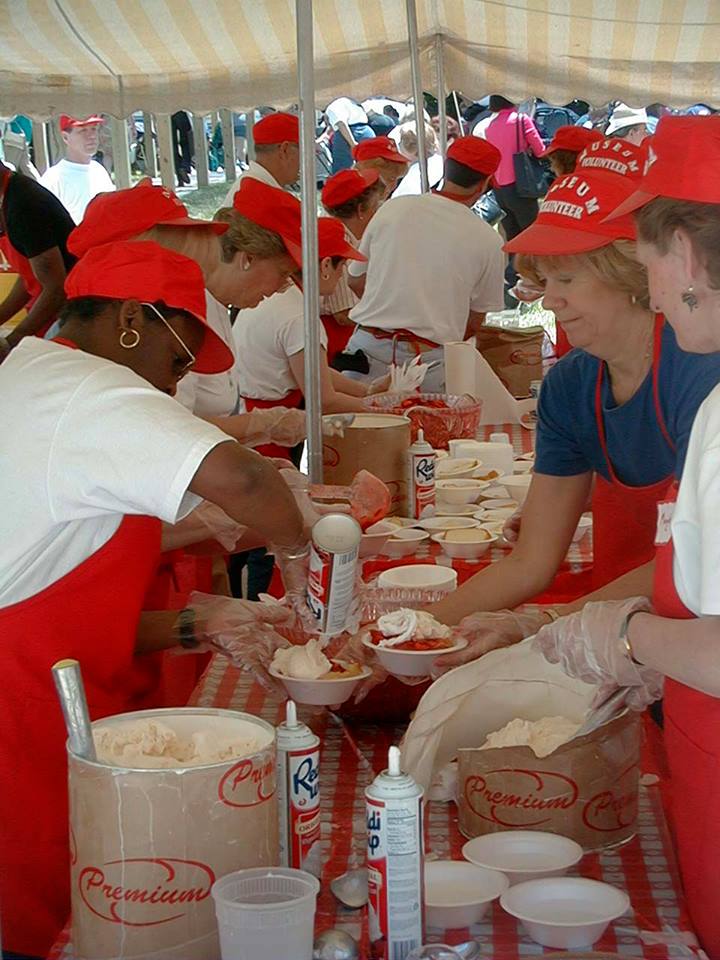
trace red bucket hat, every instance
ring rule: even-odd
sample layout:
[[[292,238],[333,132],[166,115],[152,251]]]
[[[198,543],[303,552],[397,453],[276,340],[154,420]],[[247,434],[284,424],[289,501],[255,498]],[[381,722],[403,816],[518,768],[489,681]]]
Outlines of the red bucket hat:
[[[647,152],[641,179],[636,190],[613,211],[609,218],[614,221],[616,217],[622,217],[659,197],[702,203],[720,203],[720,118],[712,116],[694,116],[672,117],[663,117],[658,125],[655,135],[645,142]]]
[[[223,234],[227,229],[227,224],[189,218],[186,208],[171,190],[142,181],[137,187],[97,195],[88,205],[82,223],[75,228],[69,236],[67,246],[71,253],[79,257],[95,246],[119,240],[130,240],[154,226],[161,225],[196,227],[209,227],[215,234]]]
[[[395,142],[387,136],[378,136],[358,142],[352,149],[352,157],[357,162],[373,159],[381,159],[404,164],[410,162],[400,152]]]
[[[495,173],[500,162],[501,155],[499,149],[483,138],[472,136],[465,136],[455,139],[447,151],[447,157],[479,173],[490,176]]]
[[[99,125],[104,123],[104,118],[97,115],[90,116],[83,119],[79,119],[68,115],[61,115],[59,118],[59,127],[62,132],[66,132],[71,129],[81,127]]]
[[[265,116],[253,126],[253,139],[256,145],[274,145],[284,142],[299,143],[299,120],[297,116],[287,113],[277,112]]]
[[[279,235],[287,250],[298,266],[302,266],[301,211],[301,204],[293,195],[284,190],[269,185],[252,177],[244,177],[233,199],[234,209],[243,216],[260,226]]]
[[[327,180],[323,188],[321,196],[323,205],[327,208],[336,207],[360,195],[379,180],[379,172],[374,169],[365,170],[350,169],[337,172]]]
[[[545,155],[548,156],[558,150],[564,150],[579,153],[592,143],[603,139],[603,134],[596,130],[580,126],[569,125],[559,127],[556,131],[551,142],[546,149]]]
[[[186,311],[196,318],[204,327],[204,338],[192,372],[207,374],[221,373],[229,369],[234,361],[232,352],[220,337],[206,324],[205,282],[200,267],[195,261],[149,241],[119,241],[92,247],[76,264],[65,279],[65,291],[69,301],[83,297],[103,297],[116,300],[135,299],[142,302],[163,302],[170,307]]]
[[[337,256],[366,263],[367,258],[348,242],[345,237],[345,229],[339,220],[329,217],[319,217],[318,222],[318,252],[320,258]]]

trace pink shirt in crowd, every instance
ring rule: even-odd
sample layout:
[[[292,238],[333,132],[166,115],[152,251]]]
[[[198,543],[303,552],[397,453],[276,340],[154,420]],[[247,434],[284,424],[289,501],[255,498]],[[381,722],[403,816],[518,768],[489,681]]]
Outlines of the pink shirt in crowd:
[[[545,148],[539,133],[532,119],[527,114],[519,114],[515,108],[501,110],[487,128],[485,138],[501,151],[501,160],[494,179],[499,187],[515,183],[515,176],[512,155],[529,147],[536,157],[543,155]],[[518,118],[520,122],[519,132],[517,128]]]

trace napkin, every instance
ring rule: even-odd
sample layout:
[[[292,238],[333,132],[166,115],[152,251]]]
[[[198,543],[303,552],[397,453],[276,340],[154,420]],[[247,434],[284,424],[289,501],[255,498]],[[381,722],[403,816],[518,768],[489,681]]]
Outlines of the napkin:
[[[450,342],[444,345],[446,390],[448,394],[457,395],[468,394],[482,402],[480,425],[494,424],[517,423],[528,426],[523,420],[523,416],[536,408],[536,398],[517,400],[511,395],[487,361],[475,347],[472,341]]]

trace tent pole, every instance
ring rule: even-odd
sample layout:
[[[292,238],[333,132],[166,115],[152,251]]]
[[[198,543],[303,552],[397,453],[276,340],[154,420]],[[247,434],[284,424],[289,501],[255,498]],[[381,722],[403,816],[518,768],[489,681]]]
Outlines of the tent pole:
[[[444,61],[443,38],[441,34],[437,34],[435,40],[436,58],[437,92],[439,127],[440,151],[443,158],[447,155],[447,121],[446,98],[444,67]]]
[[[248,163],[256,160],[254,137],[255,113],[256,108],[253,107],[246,111],[246,131],[247,159]]]
[[[297,40],[297,56],[299,80],[301,181],[302,193],[302,244],[305,335],[304,363],[305,367],[305,395],[308,450],[308,471],[310,483],[321,483],[323,478],[320,367],[320,322],[317,217],[317,192],[315,162],[315,103],[313,14],[312,0],[296,0]]]
[[[419,55],[417,15],[415,0],[406,0],[408,34],[413,95],[415,110],[419,165],[422,193],[429,192],[424,114],[424,103]]]

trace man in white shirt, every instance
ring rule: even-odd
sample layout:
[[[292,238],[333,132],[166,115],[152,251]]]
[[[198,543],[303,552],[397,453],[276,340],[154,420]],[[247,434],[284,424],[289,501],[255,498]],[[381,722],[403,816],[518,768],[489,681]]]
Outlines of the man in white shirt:
[[[91,116],[81,120],[62,114],[59,123],[61,134],[65,146],[66,156],[47,170],[39,181],[62,202],[77,225],[82,221],[87,205],[99,193],[115,191],[115,187],[106,169],[92,158],[97,153],[99,141],[99,128],[104,122],[102,117]]]
[[[287,113],[277,112],[268,115],[254,125],[253,134],[256,158],[239,176],[224,199],[223,207],[232,207],[234,196],[240,188],[241,181],[246,177],[251,177],[276,188],[285,188],[297,181],[299,174],[299,121],[297,116]]]
[[[400,364],[420,353],[424,363],[438,363],[429,372],[423,388],[430,392],[445,392],[443,343],[472,337],[483,324],[487,312],[502,309],[505,258],[498,234],[470,209],[485,191],[501,157],[498,149],[486,141],[472,136],[457,139],[448,150],[443,187],[432,194],[401,197],[383,205],[373,218],[363,236],[359,248],[369,261],[349,266],[350,286],[362,298],[349,317],[359,326],[346,347],[350,353],[361,349],[368,358],[370,378],[386,375],[392,362]]]
[[[331,146],[333,174],[352,167],[352,149],[361,141],[372,138],[376,135],[369,125],[367,113],[359,103],[347,97],[340,97],[331,102],[325,109],[325,115],[328,126],[332,133]]]

